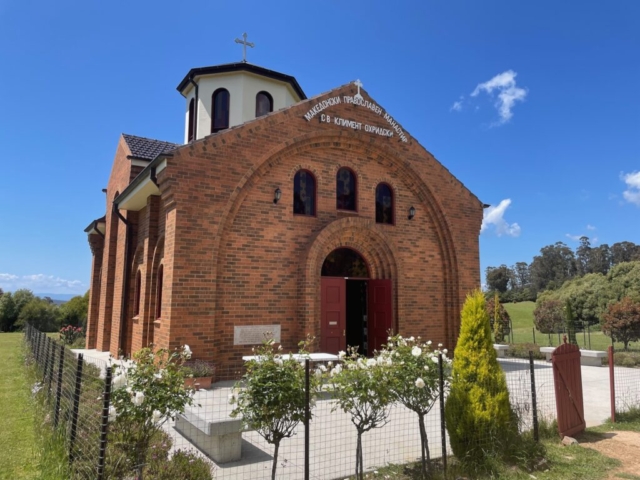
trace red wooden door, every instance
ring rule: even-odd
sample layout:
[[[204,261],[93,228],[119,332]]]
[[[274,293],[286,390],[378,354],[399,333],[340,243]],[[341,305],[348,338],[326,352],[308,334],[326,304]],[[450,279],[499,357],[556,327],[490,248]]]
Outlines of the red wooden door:
[[[556,348],[552,354],[552,359],[556,400],[558,429],[561,436],[573,436],[585,430],[583,398],[581,375],[580,352],[578,345],[564,344]]]
[[[321,277],[321,348],[323,353],[329,353],[336,354],[342,350],[346,350],[346,280],[343,278]]]
[[[392,296],[392,284],[391,280],[368,280],[368,320],[367,324],[368,330],[368,354],[372,355],[375,350],[380,350],[383,344],[387,344],[388,333],[393,327]]]

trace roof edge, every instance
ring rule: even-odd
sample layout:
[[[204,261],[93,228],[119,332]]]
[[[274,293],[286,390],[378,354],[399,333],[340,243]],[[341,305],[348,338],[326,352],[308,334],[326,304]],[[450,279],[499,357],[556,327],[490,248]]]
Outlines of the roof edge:
[[[245,71],[277,80],[290,84],[302,101],[308,99],[295,77],[261,67],[253,64],[242,62],[227,64],[213,66],[192,68],[179,84],[176,88],[181,94],[190,82],[190,80],[198,76],[234,72]]]

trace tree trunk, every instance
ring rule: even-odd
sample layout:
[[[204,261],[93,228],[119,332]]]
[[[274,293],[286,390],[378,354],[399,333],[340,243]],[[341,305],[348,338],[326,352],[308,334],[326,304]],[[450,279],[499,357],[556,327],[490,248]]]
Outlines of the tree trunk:
[[[280,440],[276,440],[274,443],[274,454],[272,468],[272,477],[271,475],[272,480],[276,480],[276,473],[278,457],[279,446]]]
[[[428,478],[430,475],[430,455],[426,430],[424,422],[424,415],[419,414],[419,423],[421,443],[422,463],[422,473],[424,478]]]
[[[364,480],[363,467],[363,463],[362,440],[362,432],[358,431],[357,438],[356,461],[356,478],[360,480]]]

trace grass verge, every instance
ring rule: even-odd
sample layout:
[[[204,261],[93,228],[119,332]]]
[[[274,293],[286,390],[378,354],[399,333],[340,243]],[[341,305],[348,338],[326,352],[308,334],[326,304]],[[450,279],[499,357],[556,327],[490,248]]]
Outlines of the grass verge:
[[[0,479],[33,478],[37,474],[36,461],[36,438],[34,428],[34,413],[32,409],[30,387],[25,371],[22,350],[22,333],[1,333],[0,338],[0,409],[3,413],[0,417],[0,462]]]
[[[49,428],[42,428],[46,414],[43,406],[31,393],[31,387],[36,380],[34,368],[25,366],[25,356],[23,350],[23,333],[0,333],[0,409],[3,413],[0,417],[0,479],[5,480],[26,479],[55,480],[68,478],[63,444],[54,437]]]

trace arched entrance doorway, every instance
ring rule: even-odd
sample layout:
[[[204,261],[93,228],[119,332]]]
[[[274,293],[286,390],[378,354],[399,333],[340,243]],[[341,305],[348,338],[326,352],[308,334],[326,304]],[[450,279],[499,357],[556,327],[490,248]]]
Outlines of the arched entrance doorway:
[[[323,262],[321,273],[321,348],[323,352],[335,354],[350,347],[357,347],[359,353],[370,356],[386,342],[388,330],[393,327],[392,302],[392,284],[390,279],[378,280],[370,278],[369,270],[366,260],[356,251],[349,248],[338,248],[330,253]]]

